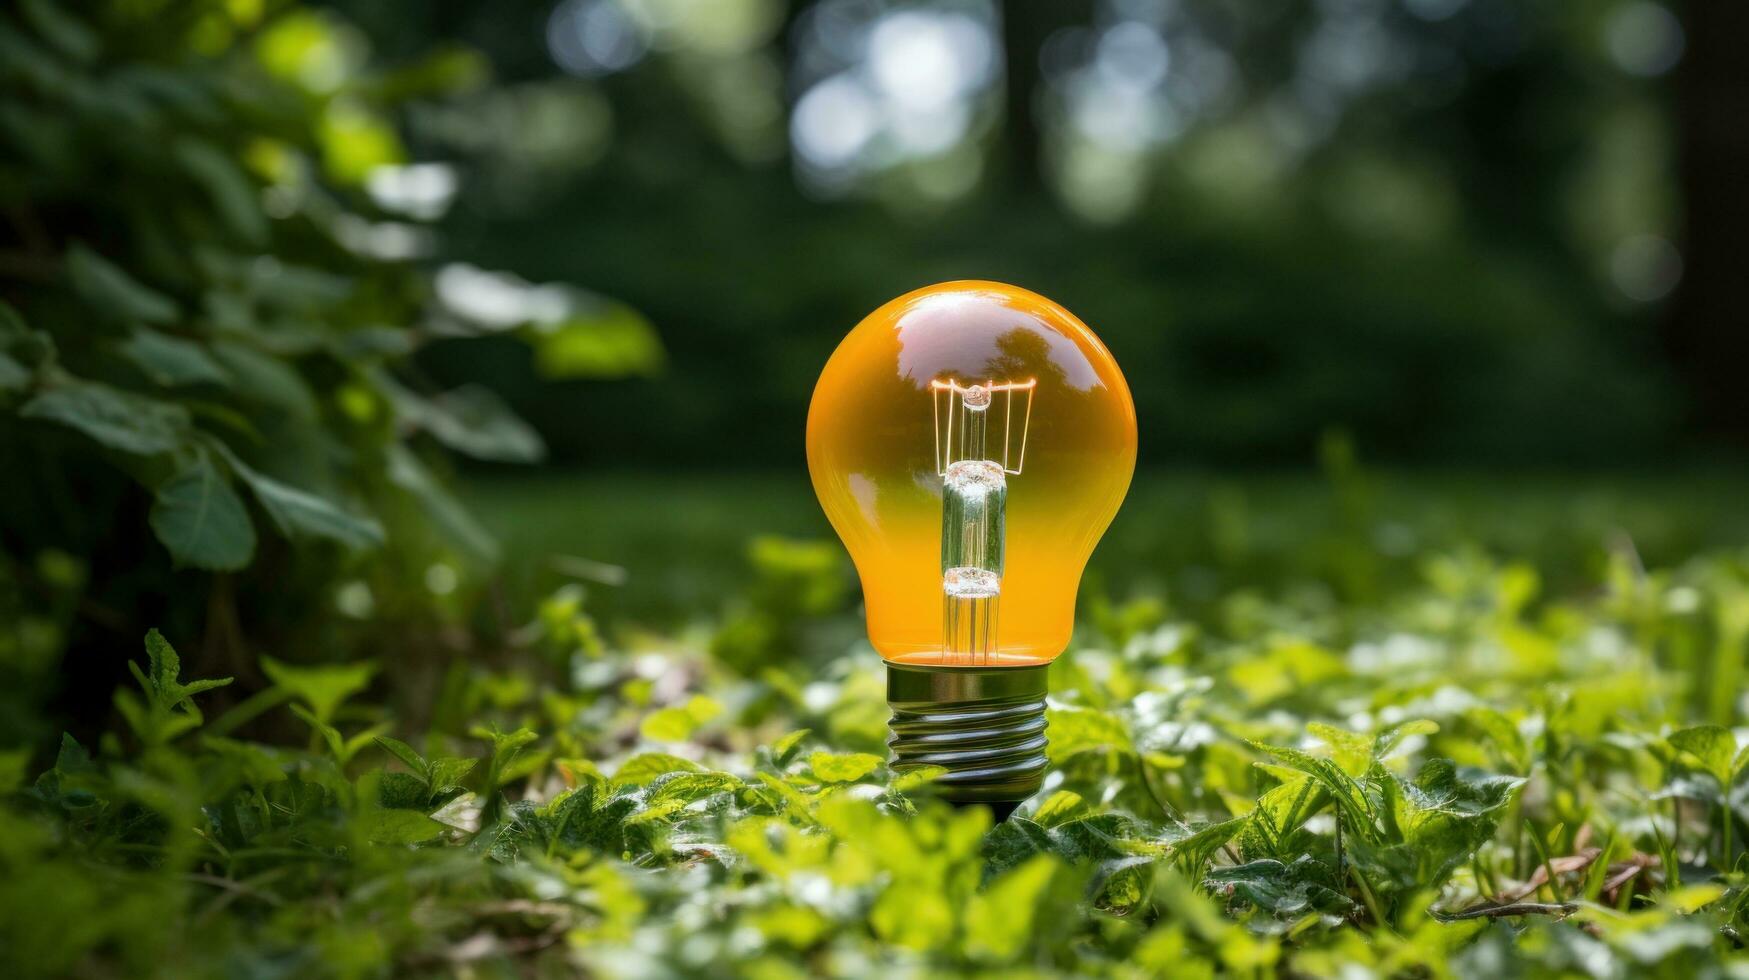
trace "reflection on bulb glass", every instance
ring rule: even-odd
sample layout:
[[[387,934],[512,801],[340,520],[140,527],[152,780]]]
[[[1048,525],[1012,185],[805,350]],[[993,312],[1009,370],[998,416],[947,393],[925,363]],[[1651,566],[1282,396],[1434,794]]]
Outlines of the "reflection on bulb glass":
[[[806,436],[810,473],[823,508],[856,564],[863,587],[871,642],[886,660],[902,664],[991,667],[1048,663],[1066,648],[1071,634],[1076,593],[1085,563],[1126,493],[1136,458],[1136,419],[1128,386],[1108,351],[1087,327],[1066,310],[1038,295],[1000,283],[965,281],[927,287],[893,300],[864,319],[841,343],[821,375],[811,405]]]

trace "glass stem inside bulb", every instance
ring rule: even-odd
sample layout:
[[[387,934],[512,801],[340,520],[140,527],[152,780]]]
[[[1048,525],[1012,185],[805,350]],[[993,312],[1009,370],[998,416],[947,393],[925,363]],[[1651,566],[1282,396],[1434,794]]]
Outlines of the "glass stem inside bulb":
[[[943,649],[949,660],[972,665],[984,664],[995,650],[1004,555],[1006,484],[1003,464],[987,459],[985,434],[988,421],[989,392],[974,387],[959,404],[959,451],[946,470],[943,483],[943,509],[941,559],[943,598]]]

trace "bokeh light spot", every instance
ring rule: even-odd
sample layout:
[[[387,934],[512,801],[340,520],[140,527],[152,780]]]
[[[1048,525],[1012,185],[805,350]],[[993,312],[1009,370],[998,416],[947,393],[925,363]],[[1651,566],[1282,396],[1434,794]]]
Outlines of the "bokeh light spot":
[[[648,51],[648,40],[641,26],[613,0],[566,0],[554,9],[547,23],[547,43],[549,52],[555,63],[569,73],[585,77],[596,77],[624,70],[638,63]]]

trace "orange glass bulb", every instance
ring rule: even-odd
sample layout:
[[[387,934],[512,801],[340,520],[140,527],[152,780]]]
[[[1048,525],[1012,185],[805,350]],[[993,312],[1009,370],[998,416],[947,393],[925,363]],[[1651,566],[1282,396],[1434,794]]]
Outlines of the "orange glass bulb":
[[[897,664],[999,667],[1049,663],[1067,647],[1072,633],[1076,595],[1085,564],[1119,507],[1133,475],[1138,431],[1131,393],[1111,354],[1084,323],[1050,300],[1013,286],[983,280],[933,285],[894,299],[860,321],[831,356],[814,390],[807,424],[807,453],[812,484],[830,521],[850,553],[862,582],[870,641],[884,659]]]

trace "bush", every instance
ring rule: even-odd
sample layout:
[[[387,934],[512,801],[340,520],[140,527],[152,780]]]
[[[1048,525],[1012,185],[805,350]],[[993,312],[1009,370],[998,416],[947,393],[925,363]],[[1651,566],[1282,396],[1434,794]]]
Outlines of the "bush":
[[[442,449],[493,462],[539,460],[543,441],[481,386],[430,392],[410,360],[421,348],[491,331],[533,337],[541,363],[565,374],[597,344],[624,345],[624,323],[604,332],[576,314],[575,291],[545,286],[546,311],[508,303],[534,288],[481,270],[449,269],[458,300],[444,303],[423,263],[434,233],[419,221],[442,210],[455,170],[410,164],[394,119],[402,105],[446,97],[484,83],[481,60],[461,50],[390,68],[371,65],[359,34],[333,15],[282,4],[102,4],[86,15],[40,0],[0,18],[0,204],[10,236],[0,264],[0,467],[17,476],[0,486],[0,609],[5,610],[6,742],[29,732],[64,646],[73,670],[117,670],[100,648],[153,622],[204,637],[197,660],[254,673],[242,645],[265,640],[330,656],[351,642],[323,612],[335,601],[395,630],[464,608],[447,595],[495,557],[495,544],[444,488]],[[486,289],[500,304],[488,324],[459,302]]]

